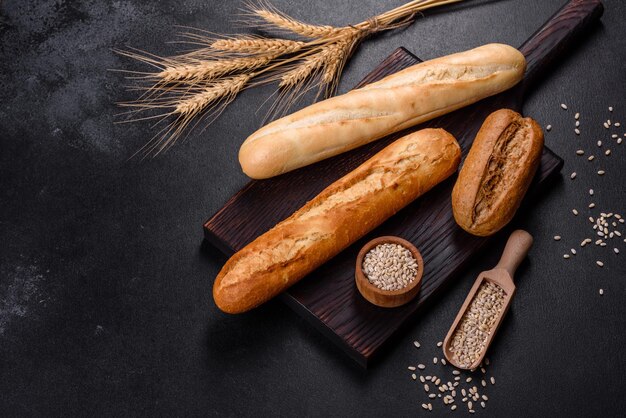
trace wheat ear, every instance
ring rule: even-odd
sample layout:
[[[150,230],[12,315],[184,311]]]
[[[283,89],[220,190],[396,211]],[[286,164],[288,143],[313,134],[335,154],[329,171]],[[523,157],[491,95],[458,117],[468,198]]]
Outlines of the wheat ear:
[[[182,97],[174,97],[165,101],[141,104],[142,108],[158,109],[162,108],[173,107],[172,111],[159,116],[163,119],[169,116],[176,116],[176,119],[164,128],[139,150],[135,154],[142,153],[146,156],[155,156],[174,145],[188,127],[194,128],[205,117],[211,117],[209,124],[220,115],[223,110],[230,104],[241,91],[247,87],[250,80],[255,74],[243,74],[225,78],[218,81],[206,84],[204,88],[196,88],[192,91],[184,90],[179,91]],[[204,117],[198,117],[201,113]]]
[[[259,25],[260,24],[266,29],[272,29],[289,32],[299,35],[303,37],[313,39],[331,36],[341,29],[326,25],[319,25],[309,24],[296,19],[276,9],[267,2],[261,2],[257,5],[249,4],[247,7],[247,15],[250,16],[252,21],[247,23]]]
[[[245,70],[252,70],[264,66],[275,57],[269,55],[267,56],[260,56],[207,61],[194,60],[190,63],[169,66],[157,74],[157,77],[164,82],[187,81],[209,81],[221,76]]]
[[[219,39],[210,44],[210,48],[214,50],[234,53],[239,54],[260,54],[279,55],[297,52],[305,46],[305,42],[282,39],[264,38],[242,37],[231,39]]]

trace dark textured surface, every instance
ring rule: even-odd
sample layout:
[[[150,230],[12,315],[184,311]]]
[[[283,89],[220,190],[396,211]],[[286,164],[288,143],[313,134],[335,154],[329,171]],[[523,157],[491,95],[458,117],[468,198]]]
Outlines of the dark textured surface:
[[[112,126],[113,101],[129,98],[118,75],[104,70],[131,65],[109,51],[127,44],[167,54],[173,25],[190,25],[230,33],[228,19],[240,3],[211,1],[117,2],[3,1],[0,7],[0,240],[0,416],[117,415],[203,415],[416,416],[425,397],[407,375],[406,366],[433,355],[477,273],[495,264],[502,241],[486,252],[403,333],[372,368],[365,373],[282,304],[275,301],[249,314],[231,317],[217,312],[210,295],[212,281],[225,259],[213,248],[202,249],[201,223],[247,181],[236,164],[238,145],[259,125],[264,112],[254,113],[271,89],[245,92],[211,128],[190,138],[165,156],[141,163],[124,161],[151,135],[147,124]],[[521,216],[517,223],[535,235],[536,243],[518,275],[518,294],[490,354],[497,385],[490,389],[487,409],[476,414],[491,416],[618,416],[623,414],[625,381],[626,243],[613,240],[620,254],[593,246],[565,262],[561,255],[591,234],[586,207],[592,199],[600,210],[625,212],[624,145],[615,145],[600,124],[608,118],[626,123],[626,3],[608,0],[603,21],[540,85],[525,106],[526,113],[554,129],[546,135],[547,145],[566,160],[563,177],[540,203]],[[358,50],[343,79],[342,91],[355,84],[397,46],[404,45],[425,59],[495,41],[518,45],[561,5],[562,1],[519,1],[478,2],[443,13],[433,13],[404,31],[371,39]],[[324,0],[305,2],[275,0],[277,6],[308,21],[342,24],[359,20],[401,1],[332,2]],[[573,111],[581,111],[582,136],[573,135]],[[602,157],[594,142],[611,143],[612,156]],[[597,155],[592,163],[573,154],[580,148]],[[420,339],[424,348],[416,352],[410,341]],[[608,172],[603,178],[593,174],[600,166]],[[445,413],[438,402],[431,416]],[[602,270],[594,265],[596,258],[606,262]],[[558,107],[562,101],[571,106],[567,113]],[[557,233],[564,238],[557,244],[550,238]],[[577,218],[570,213],[575,206],[582,212]],[[575,181],[568,180],[571,171],[579,173]]]

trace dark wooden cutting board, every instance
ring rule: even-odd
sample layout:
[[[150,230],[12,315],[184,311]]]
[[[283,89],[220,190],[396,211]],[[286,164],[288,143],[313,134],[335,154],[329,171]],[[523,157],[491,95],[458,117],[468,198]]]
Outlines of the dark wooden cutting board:
[[[457,226],[452,216],[450,198],[455,175],[401,211],[367,236],[357,242],[281,295],[283,300],[324,334],[340,346],[361,365],[366,366],[381,347],[420,307],[459,272],[491,239],[471,236]],[[229,200],[204,226],[206,239],[229,256],[288,216],[330,184],[346,174],[391,142],[409,132],[426,127],[441,127],[452,133],[457,139],[465,155],[485,117],[495,110],[505,107],[521,111],[525,93],[577,34],[603,13],[600,0],[575,0],[569,2],[520,48],[526,57],[528,66],[524,81],[509,91],[353,151],[272,179],[251,182]],[[405,306],[389,309],[375,307],[360,296],[354,282],[355,261],[358,251],[367,240],[380,235],[396,235],[409,240],[421,250],[425,265],[422,288],[417,298]],[[421,61],[405,49],[400,47],[367,76],[357,87],[373,82]],[[540,167],[525,203],[538,194],[549,179],[561,169],[563,161],[546,147],[543,153]]]

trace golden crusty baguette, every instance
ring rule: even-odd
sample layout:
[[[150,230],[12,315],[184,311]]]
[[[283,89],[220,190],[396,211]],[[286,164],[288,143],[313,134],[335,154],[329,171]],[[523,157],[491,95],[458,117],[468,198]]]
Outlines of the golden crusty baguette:
[[[492,235],[511,221],[522,201],[539,165],[544,143],[542,128],[532,118],[524,118],[516,112],[506,109],[501,109],[488,116],[481,127],[464,163],[452,192],[452,205],[454,217],[458,225],[471,234],[479,236]]]
[[[333,183],[292,215],[249,244],[230,258],[217,276],[213,289],[213,297],[218,307],[226,313],[240,313],[251,309],[267,301],[280,293],[369,232],[412,201],[455,172],[460,161],[460,148],[454,137],[443,129],[424,129],[401,138],[385,148],[350,173]]]
[[[474,49],[435,59],[415,65],[374,83],[333,98],[317,103],[271,123],[255,132],[242,144],[239,154],[239,160],[243,170],[249,177],[258,179],[269,178],[302,167],[360,146],[385,136],[460,108],[508,89],[522,80],[526,65],[524,56],[513,47],[501,44],[489,44]]]

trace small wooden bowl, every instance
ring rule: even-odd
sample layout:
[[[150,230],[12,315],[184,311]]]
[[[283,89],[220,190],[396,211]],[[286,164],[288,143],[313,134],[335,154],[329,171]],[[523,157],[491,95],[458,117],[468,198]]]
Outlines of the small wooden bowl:
[[[422,258],[420,253],[414,245],[407,241],[401,238],[393,236],[384,236],[372,240],[365,244],[359,253],[356,261],[355,278],[357,288],[363,297],[374,305],[389,308],[401,306],[412,300],[418,293],[420,289],[424,267]],[[362,265],[364,257],[370,250],[379,245],[387,243],[397,244],[406,248],[410,251],[417,262],[418,268],[416,277],[404,288],[396,290],[383,290],[370,283],[362,269]]]

